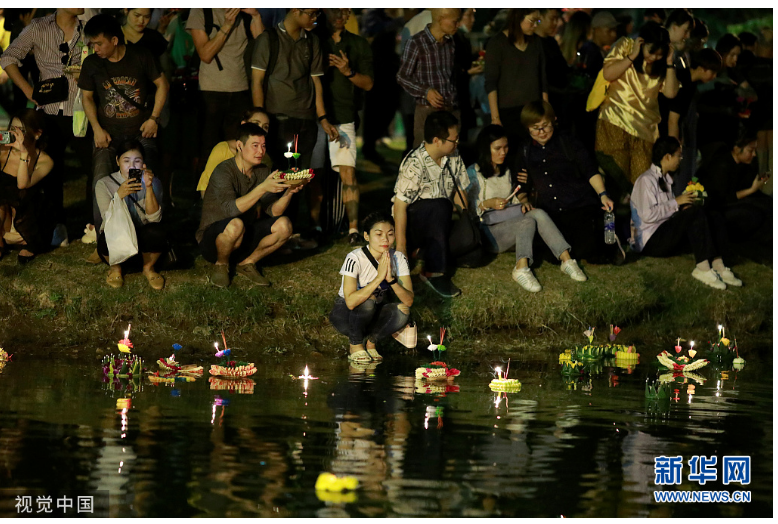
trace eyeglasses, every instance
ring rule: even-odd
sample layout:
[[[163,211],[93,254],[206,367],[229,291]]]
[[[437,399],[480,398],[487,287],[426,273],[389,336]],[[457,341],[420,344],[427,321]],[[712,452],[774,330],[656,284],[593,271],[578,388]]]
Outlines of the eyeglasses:
[[[316,10],[312,12],[302,10],[301,13],[305,14],[306,15],[313,20],[317,19],[320,15],[320,11]]]
[[[446,138],[442,139],[448,142],[451,142],[455,144],[455,145],[459,145],[460,141],[460,139],[458,136],[457,138],[453,140]]]
[[[542,20],[541,18],[533,18],[525,17],[525,21],[527,21],[529,22],[533,25],[537,26],[541,24]]]
[[[552,128],[552,124],[549,123],[542,126],[533,126],[529,128],[530,132],[538,134],[539,133],[544,132]]]
[[[68,65],[70,60],[70,49],[68,43],[66,43],[62,42],[59,46],[59,51],[66,54],[60,58],[63,65]]]

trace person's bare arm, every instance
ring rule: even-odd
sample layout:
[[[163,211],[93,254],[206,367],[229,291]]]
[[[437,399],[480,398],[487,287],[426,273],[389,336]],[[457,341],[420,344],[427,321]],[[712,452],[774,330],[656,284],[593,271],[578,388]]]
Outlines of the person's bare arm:
[[[251,88],[252,94],[252,99],[254,107],[264,107],[265,94],[263,90],[264,82],[266,71],[265,71],[254,68],[252,70],[252,84]]]
[[[241,9],[233,8],[226,10],[224,22],[219,30],[213,38],[209,38],[209,36],[204,30],[196,29],[190,29],[188,30],[191,35],[200,59],[204,62],[210,64],[213,59],[222,49],[234,25],[237,15]]]
[[[407,221],[407,210],[408,204],[400,199],[395,197],[394,208],[395,229],[396,247],[397,250],[408,256],[407,249],[406,235]]]

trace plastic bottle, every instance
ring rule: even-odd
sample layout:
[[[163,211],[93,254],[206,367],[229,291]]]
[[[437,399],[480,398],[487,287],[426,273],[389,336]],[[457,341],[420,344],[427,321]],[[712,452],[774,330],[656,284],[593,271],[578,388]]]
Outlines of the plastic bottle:
[[[615,228],[615,217],[614,213],[610,211],[606,211],[604,217],[604,227],[605,243],[610,245],[616,243]]]

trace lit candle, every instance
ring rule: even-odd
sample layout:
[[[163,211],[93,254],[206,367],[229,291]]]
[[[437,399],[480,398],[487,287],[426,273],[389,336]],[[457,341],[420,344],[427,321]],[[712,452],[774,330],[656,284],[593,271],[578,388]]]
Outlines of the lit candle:
[[[718,326],[719,335],[721,336],[723,327],[720,323]]]
[[[292,143],[288,143],[288,152],[291,152],[291,149]]]
[[[496,371],[498,375],[498,379],[501,379],[501,371],[502,371],[500,367],[495,368],[495,372]]]
[[[693,349],[694,345],[694,341],[691,341],[690,344],[690,348]]]

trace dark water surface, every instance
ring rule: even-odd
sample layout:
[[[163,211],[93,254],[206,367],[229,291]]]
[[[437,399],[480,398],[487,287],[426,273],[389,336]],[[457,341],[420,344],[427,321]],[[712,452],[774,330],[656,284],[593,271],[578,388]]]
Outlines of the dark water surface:
[[[556,354],[520,358],[511,365],[511,376],[522,381],[522,391],[501,399],[489,390],[489,365],[450,354],[450,364],[463,370],[455,382],[460,391],[439,395],[417,393],[413,376],[420,357],[390,357],[372,371],[350,369],[345,361],[311,361],[311,374],[320,377],[307,385],[287,375],[300,375],[305,363],[289,357],[258,360],[252,395],[211,390],[207,373],[195,382],[153,386],[145,376],[137,385],[125,382],[119,391],[101,381],[100,364],[18,361],[9,363],[0,374],[0,518],[16,515],[14,494],[73,489],[110,491],[109,516],[221,517],[226,516],[602,516],[772,516],[773,382],[771,348],[749,354],[745,370],[725,372],[710,366],[697,372],[707,380],[689,396],[686,384],[677,386],[680,400],[670,402],[667,412],[645,403],[644,378],[658,375],[651,361],[657,350],[644,349],[640,365],[634,371],[606,366],[590,379],[568,382],[560,375]],[[752,502],[737,504],[655,504],[654,458],[660,455],[684,456],[683,490],[751,490]],[[698,455],[733,455],[751,455],[751,484],[722,486],[720,478],[703,486],[687,480],[687,460]],[[314,485],[321,472],[357,476],[361,485],[355,493],[317,495]],[[116,405],[124,397],[132,400],[125,413]]]

